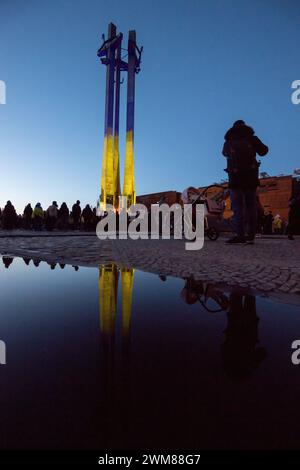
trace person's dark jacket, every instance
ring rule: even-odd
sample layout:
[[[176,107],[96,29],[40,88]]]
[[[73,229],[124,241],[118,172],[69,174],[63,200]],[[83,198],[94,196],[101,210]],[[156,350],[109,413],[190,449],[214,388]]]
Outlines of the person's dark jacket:
[[[298,195],[298,196],[290,198],[289,203],[289,217],[295,219],[300,219],[300,195]]]
[[[59,218],[63,219],[67,219],[69,216],[69,210],[66,204],[67,203],[62,203],[62,204],[58,212],[58,214]]]
[[[86,205],[82,212],[82,216],[83,218],[85,223],[91,221],[93,217],[93,212],[89,205]]]
[[[25,219],[29,219],[29,220],[31,219],[33,210],[30,204],[27,204],[25,208],[24,207],[23,218]]]
[[[265,156],[268,152],[268,148],[255,134],[253,129],[246,125],[241,125],[239,126],[234,126],[227,131],[224,137],[225,141],[222,153],[227,159],[227,170],[229,178],[229,188],[240,188],[245,189],[256,188],[259,184],[258,172],[259,164],[256,160],[256,153],[260,156]],[[232,157],[232,149],[233,143],[240,142],[242,141],[248,143],[253,153],[253,159],[251,165],[242,170],[235,170]],[[242,158],[242,155],[235,155],[235,158],[238,157]]]
[[[2,214],[3,226],[6,229],[14,229],[17,223],[17,215],[14,207],[10,201],[8,201],[4,209]]]
[[[78,220],[80,218],[81,214],[81,209],[80,205],[76,203],[72,207],[72,214],[74,219]]]

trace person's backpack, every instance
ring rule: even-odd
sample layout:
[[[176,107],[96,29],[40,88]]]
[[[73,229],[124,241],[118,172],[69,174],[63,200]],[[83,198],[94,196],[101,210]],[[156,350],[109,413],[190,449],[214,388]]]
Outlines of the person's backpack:
[[[227,169],[229,176],[229,181],[231,185],[244,187],[248,186],[255,186],[258,178],[258,168],[259,164],[256,160],[256,150],[250,138],[247,137],[228,141],[228,148]]]
[[[256,162],[256,152],[250,138],[246,137],[247,138],[234,139],[229,141],[229,163],[231,168],[237,171],[246,171],[252,168]]]

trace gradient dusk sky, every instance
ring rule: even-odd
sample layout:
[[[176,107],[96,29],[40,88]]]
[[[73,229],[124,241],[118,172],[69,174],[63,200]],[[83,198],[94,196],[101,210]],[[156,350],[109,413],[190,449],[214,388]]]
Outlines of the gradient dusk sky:
[[[243,119],[255,128],[258,136],[271,148],[260,169],[274,175],[282,173],[289,174],[300,165],[299,151],[300,141],[300,107],[291,103],[291,83],[300,78],[299,52],[300,36],[300,2],[295,0],[53,0],[0,0],[0,79],[5,81],[7,89],[7,103],[0,106],[1,185],[0,207],[10,198],[20,212],[27,202],[41,202],[45,210],[53,199],[70,205],[78,198],[84,203],[95,204],[100,192],[104,114],[105,68],[95,56],[109,22],[113,21],[124,34],[126,45],[128,29],[136,29],[138,42],[144,49],[141,73],[137,76],[136,89],[135,161],[137,194],[176,189],[180,191],[189,185],[202,186],[224,178],[225,161],[221,155],[224,133],[234,120]],[[122,86],[121,141],[121,170],[124,162],[125,99],[126,84]]]

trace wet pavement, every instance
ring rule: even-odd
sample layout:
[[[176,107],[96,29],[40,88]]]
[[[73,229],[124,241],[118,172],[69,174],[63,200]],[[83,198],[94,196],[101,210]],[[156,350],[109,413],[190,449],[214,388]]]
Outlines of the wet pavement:
[[[262,293],[291,302],[300,304],[300,236],[292,242],[283,236],[256,238],[255,245],[239,246],[225,245],[226,238],[220,237],[215,243],[205,238],[204,249],[193,251],[186,251],[184,240],[109,240],[101,241],[92,233],[83,234],[79,232],[65,233],[56,232],[47,236],[46,232],[31,237],[28,232],[25,238],[20,231],[15,231],[13,236],[0,237],[0,254],[35,257],[53,263],[57,262],[95,267],[110,262],[114,262],[121,266],[133,268],[156,274],[160,274],[178,277],[187,277],[192,275],[199,280],[246,288],[254,292]]]

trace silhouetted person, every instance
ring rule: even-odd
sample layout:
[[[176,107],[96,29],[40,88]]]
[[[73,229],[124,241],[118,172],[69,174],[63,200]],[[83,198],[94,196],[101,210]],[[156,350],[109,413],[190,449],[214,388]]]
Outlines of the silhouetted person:
[[[269,210],[268,214],[265,215],[264,228],[264,233],[267,234],[272,234],[273,232],[273,224],[274,218],[271,210],[270,212]]]
[[[65,263],[59,263],[60,268],[63,269],[65,268]]]
[[[79,270],[79,266],[72,265],[72,266],[76,272]]]
[[[273,221],[274,229],[274,233],[277,234],[282,234],[282,228],[283,226],[281,217],[278,213],[274,218],[274,223]]]
[[[261,203],[258,194],[256,197],[257,216],[257,227],[256,232],[260,234],[263,232],[264,218],[264,209]]]
[[[34,266],[39,267],[41,261],[39,260],[33,260],[33,262]]]
[[[8,269],[12,263],[14,258],[12,257],[7,257],[3,256],[2,258],[3,264],[6,266],[4,267]]]
[[[67,230],[68,229],[69,215],[69,210],[66,203],[64,201],[61,205],[61,206],[58,213],[58,220],[59,228],[63,230]]]
[[[78,199],[75,204],[72,207],[73,225],[73,226],[75,230],[79,228],[80,224],[81,212],[80,202]]]
[[[28,203],[25,207],[23,213],[23,225],[25,229],[30,229],[32,225],[32,214],[33,210],[30,203]]]
[[[32,214],[33,226],[34,230],[37,231],[41,231],[44,218],[44,212],[40,203],[38,202],[35,207]]]
[[[84,221],[84,229],[87,230],[91,230],[92,228],[93,216],[93,212],[90,206],[87,204],[83,210],[82,212],[82,216]]]
[[[58,206],[56,201],[53,201],[51,205],[48,208],[46,214],[46,229],[50,231],[52,231],[55,227],[57,222],[58,214]]]
[[[234,245],[247,242],[253,243],[255,236],[257,223],[256,190],[259,185],[259,179],[258,172],[259,164],[256,159],[256,154],[263,156],[268,153],[268,147],[262,143],[260,139],[254,135],[254,130],[250,127],[246,125],[244,121],[239,120],[234,123],[232,128],[227,131],[225,135],[225,142],[223,148],[223,154],[227,159],[227,170],[228,174],[231,203],[233,213],[233,228],[237,235],[226,242]],[[246,237],[246,222],[247,224],[248,236]]]
[[[28,266],[30,264],[31,258],[25,257],[23,257],[23,259],[26,265]]]
[[[16,228],[17,222],[17,215],[14,207],[11,202],[12,201],[7,201],[7,203],[3,210],[2,216],[2,220],[3,228],[7,230],[11,230],[15,228]]]
[[[97,215],[97,209],[95,206],[92,210],[93,214],[92,223],[92,229],[95,230],[96,230],[97,222],[98,224],[99,219]],[[119,213],[117,210],[116,215],[117,220],[116,221],[117,229],[118,231],[119,223]]]
[[[289,205],[288,228],[287,226],[288,237],[290,240],[294,240],[294,235],[297,229],[297,227],[298,223],[300,227],[300,195],[296,196],[298,197],[294,197],[290,198],[289,203]]]
[[[258,339],[258,327],[259,319],[256,312],[256,300],[254,296],[250,295],[243,296],[239,293],[230,293],[230,306],[228,312],[228,322],[225,331],[225,340],[222,349],[223,364],[225,371],[230,378],[237,380],[241,380],[249,377],[260,364],[266,356],[266,350],[262,347],[257,347]]]

